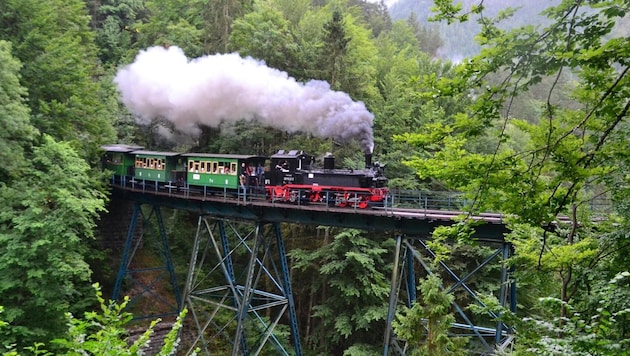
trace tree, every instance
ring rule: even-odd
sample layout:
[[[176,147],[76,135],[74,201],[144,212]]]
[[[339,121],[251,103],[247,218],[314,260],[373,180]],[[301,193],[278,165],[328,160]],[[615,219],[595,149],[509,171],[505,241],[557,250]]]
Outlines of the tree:
[[[324,24],[324,44],[322,57],[326,59],[324,69],[325,75],[329,82],[332,88],[339,88],[338,79],[339,73],[344,64],[344,58],[348,51],[348,44],[351,40],[347,37],[342,14],[339,10],[333,10],[332,17],[328,22]]]
[[[440,278],[434,274],[429,274],[425,279],[421,281],[418,287],[421,297],[410,309],[406,309],[398,314],[392,324],[397,336],[407,341],[407,345],[412,349],[411,355],[434,355],[438,356],[447,355],[464,355],[463,345],[467,339],[459,337],[451,337],[448,332],[455,319],[451,311],[451,306],[455,297],[443,290]]]
[[[44,135],[40,146],[34,147],[29,162],[19,173],[20,178],[11,185],[0,186],[0,204],[4,207],[0,213],[0,268],[3,272],[0,276],[0,298],[5,308],[5,320],[11,324],[11,328],[0,331],[4,346],[15,344],[20,347],[42,341],[46,342],[62,334],[66,328],[65,312],[83,310],[90,301],[84,293],[89,289],[90,269],[84,257],[88,248],[87,241],[93,237],[94,220],[104,208],[104,196],[98,190],[99,183],[90,177],[90,168],[67,143],[56,142],[50,136]]]
[[[411,147],[406,141],[393,139],[409,132],[411,127],[414,134],[434,132],[437,136],[438,129],[448,123],[450,116],[465,105],[468,99],[463,95],[450,98],[440,98],[423,94],[433,89],[438,81],[456,76],[451,63],[433,59],[421,51],[412,27],[404,21],[395,21],[390,32],[382,34],[376,41],[378,52],[376,67],[376,81],[380,98],[374,100],[371,106],[375,115],[374,131],[380,133],[375,139],[375,147],[382,160],[388,163],[388,176],[391,188],[416,189],[423,187],[429,187],[437,190],[445,188],[433,184],[430,180],[420,181],[414,171],[401,163],[409,158]],[[429,126],[437,129],[426,130]]]
[[[363,0],[348,0],[348,6],[357,7],[360,9],[363,21],[372,32],[372,37],[376,38],[382,33],[391,30],[392,21],[389,15],[387,7],[384,1],[374,2]]]
[[[630,322],[629,287],[628,279],[630,272],[617,273],[611,280],[597,280],[589,296],[590,308],[583,310],[577,310],[574,305],[564,305],[567,309],[574,311],[569,318],[562,318],[556,315],[547,319],[537,316],[524,318],[524,322],[518,327],[522,330],[523,341],[529,354],[534,355],[627,355],[630,351],[630,344],[628,340],[628,323]],[[555,298],[541,298],[538,304],[544,308],[559,309],[562,301]]]
[[[186,54],[192,58],[196,58],[206,54],[219,53],[226,53],[228,49],[228,42],[233,21],[251,10],[253,0],[218,0],[214,1],[198,0],[190,1],[172,0],[170,1],[148,1],[145,6],[148,12],[146,21],[137,25],[138,41],[135,50],[157,45],[167,46],[175,45],[183,49]]]
[[[615,37],[612,30],[630,10],[630,6],[626,1],[593,2],[564,1],[544,11],[550,25],[543,27],[525,26],[507,31],[499,27],[499,21],[509,18],[513,11],[509,9],[499,13],[496,19],[480,16],[481,32],[478,36],[482,49],[480,54],[466,61],[460,66],[456,77],[442,80],[430,94],[439,97],[465,94],[473,98],[472,105],[450,117],[453,122],[437,127],[425,127],[425,133],[407,135],[405,141],[421,149],[422,153],[408,163],[423,177],[437,178],[451,188],[468,192],[473,203],[471,211],[499,211],[513,216],[512,232],[508,238],[514,243],[516,257],[511,261],[524,273],[547,272],[558,287],[551,296],[561,302],[555,311],[562,321],[573,316],[567,305],[583,299],[582,292],[590,287],[589,277],[595,269],[607,275],[610,261],[628,252],[626,244],[608,240],[615,227],[606,223],[592,224],[593,217],[604,212],[591,210],[591,203],[597,198],[613,198],[620,184],[627,185],[627,145],[630,81],[628,76],[630,43],[624,38]],[[511,107],[514,98],[542,81],[544,77],[552,80],[536,121],[521,120],[512,116]],[[449,21],[467,20],[468,16],[450,1],[435,1],[440,11],[436,18]],[[491,151],[485,152],[470,151],[470,143],[496,127],[497,131]],[[509,127],[515,127],[527,137],[527,143],[519,146],[510,144]],[[573,100],[571,104],[557,100],[559,91],[569,92]],[[560,78],[567,72],[575,79],[569,85],[561,86]],[[483,14],[483,1],[470,11]],[[564,216],[569,223],[554,223]],[[426,156],[426,147],[433,147],[430,155]],[[607,214],[605,219],[616,219],[615,215]]]
[[[438,49],[445,43],[440,36],[439,32],[434,28],[422,26],[419,21],[414,11],[408,16],[407,22],[412,28],[415,36],[418,40],[420,49],[424,52],[427,53],[433,57],[437,57],[438,53]]]
[[[132,50],[134,57],[139,49],[143,49],[154,46],[167,46],[175,45],[183,49],[188,56],[195,58],[205,54],[207,49],[203,46],[207,42],[204,37],[203,18],[203,10],[207,2],[197,0],[195,1],[188,1],[174,0],[172,1],[147,1],[145,5],[148,15],[145,21],[136,25],[135,29],[137,32],[138,40],[136,45]]]
[[[99,284],[93,284],[96,291],[96,298],[100,304],[100,312],[86,312],[82,318],[75,318],[71,313],[67,313],[68,327],[67,335],[53,340],[52,345],[60,346],[64,355],[81,355],[85,354],[102,355],[136,355],[143,354],[149,346],[149,342],[155,326],[159,323],[160,319],[152,321],[147,330],[134,341],[128,340],[126,327],[133,317],[130,313],[124,311],[128,306],[129,298],[125,298],[120,304],[113,301],[108,302],[104,300]],[[175,353],[179,342],[178,333],[182,326],[182,321],[188,311],[184,309],[180,314],[165,338],[162,346],[157,355],[171,355]],[[44,342],[36,342],[32,345],[16,349],[15,345],[8,347],[9,351],[2,354],[8,356],[18,355],[20,349],[39,355],[49,355]],[[11,326],[1,318],[4,308],[0,305],[0,329]]]
[[[303,272],[313,269],[325,278],[319,278],[318,284],[311,287],[318,301],[317,305],[312,308],[314,317],[317,323],[307,341],[312,348],[327,354],[338,354],[352,346],[367,345],[374,347],[381,344],[375,345],[374,334],[382,335],[387,311],[386,307],[389,285],[385,272],[381,267],[386,265],[384,257],[394,241],[389,240],[379,243],[356,230],[348,229],[337,234],[332,242],[326,243],[316,251],[308,252],[299,249],[293,250],[290,254],[296,269]]]
[[[32,113],[31,123],[41,132],[49,134],[57,140],[70,141],[82,156],[94,160],[98,159],[98,148],[102,144],[113,140],[114,134],[111,124],[111,119],[99,96],[101,88],[97,79],[102,73],[98,63],[93,33],[88,26],[89,18],[83,0],[23,1],[10,0],[0,3],[0,38],[12,42],[12,54],[23,64],[20,71],[21,83],[28,91],[27,103]]]
[[[88,6],[92,16],[91,27],[96,33],[96,37],[95,42],[98,48],[100,61],[107,65],[116,67],[128,52],[136,40],[137,34],[139,33],[136,27],[145,11],[143,3],[139,0],[106,0],[102,2],[98,1],[88,1]]]
[[[29,110],[25,102],[26,90],[19,84],[19,76],[20,62],[11,56],[11,44],[5,41],[0,40],[0,126],[4,127],[0,134],[0,161],[4,163],[0,168],[0,185],[18,177],[21,166],[24,162],[24,149],[32,143],[37,132],[30,123]]]
[[[267,3],[258,3],[253,11],[234,21],[229,43],[231,49],[237,51],[244,56],[249,56],[264,61],[268,66],[291,73],[300,66],[298,55],[299,46],[293,33],[289,22],[283,18],[283,14],[274,9]]]
[[[73,355],[91,354],[96,355],[139,355],[144,353],[148,347],[154,328],[161,320],[157,319],[152,321],[146,331],[134,341],[130,342],[126,328],[133,318],[132,314],[125,311],[130,300],[127,296],[120,304],[111,300],[107,302],[103,297],[99,285],[95,283],[96,297],[100,305],[100,312],[85,312],[83,318],[75,318],[72,314],[67,313],[69,328],[67,337],[55,339],[53,343],[62,347],[66,354]],[[182,326],[182,320],[188,312],[185,308],[180,314],[165,338],[163,343],[157,355],[172,355],[176,353],[179,342],[178,333]]]

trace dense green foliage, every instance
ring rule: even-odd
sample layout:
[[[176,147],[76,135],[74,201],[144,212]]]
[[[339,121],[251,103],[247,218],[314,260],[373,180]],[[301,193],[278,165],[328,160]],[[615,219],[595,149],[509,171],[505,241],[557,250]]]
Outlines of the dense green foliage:
[[[0,257],[0,265],[3,272],[0,278],[0,291],[7,321],[13,326],[2,333],[3,344],[7,345],[17,342],[20,346],[36,340],[46,340],[65,329],[64,312],[80,310],[85,306],[84,287],[90,280],[90,269],[85,259],[89,239],[93,238],[94,219],[103,208],[103,195],[96,188],[100,185],[88,176],[89,166],[75,154],[68,144],[55,142],[50,136],[44,136],[41,145],[34,148],[28,164],[21,170],[20,179],[10,185],[0,186],[0,201],[3,207],[0,217],[0,237],[3,253]]]
[[[420,283],[421,301],[401,313],[393,323],[393,327],[399,337],[405,339],[412,348],[412,355],[465,355],[462,346],[466,340],[460,337],[452,337],[448,332],[455,319],[451,312],[451,305],[454,300],[453,295],[445,292],[440,279],[437,275],[431,274]],[[422,325],[422,327],[410,328],[409,325]]]
[[[4,163],[0,169],[0,182],[6,182],[17,177],[24,158],[24,150],[30,146],[35,137],[36,130],[30,123],[29,110],[25,103],[26,90],[19,84],[19,75],[20,63],[11,54],[11,47],[10,43],[0,40],[0,122],[3,128],[0,138],[0,160]]]
[[[93,246],[95,222],[108,200],[99,168],[99,146],[116,141],[141,144],[149,148],[271,155],[278,149],[301,148],[317,157],[331,151],[347,167],[359,167],[363,161],[356,142],[345,144],[299,132],[287,132],[247,120],[200,127],[200,137],[177,132],[158,115],[147,125],[134,123],[134,116],[122,105],[112,79],[119,68],[132,62],[138,52],[152,46],[178,46],[190,58],[230,52],[251,56],[301,82],[320,80],[360,101],[374,114],[375,156],[386,165],[391,188],[462,191],[470,200],[471,213],[490,210],[509,214],[514,256],[507,262],[516,268],[521,313],[507,316],[516,326],[515,354],[601,353],[628,352],[628,307],[630,159],[628,155],[629,62],[629,5],[623,0],[541,1],[518,10],[500,9],[480,1],[400,1],[392,8],[393,22],[383,3],[358,0],[164,0],[160,1],[120,0],[8,0],[0,2],[0,249],[0,303],[3,307],[0,343],[6,350],[38,350],[60,348],[99,354],[106,343],[132,355],[140,344],[126,346],[123,332],[128,315],[98,294],[94,301],[91,282],[114,277],[94,273],[89,264],[99,252]],[[305,347],[314,354],[378,354],[382,347],[389,289],[393,240],[358,231],[293,227],[285,234],[293,265],[295,300]],[[417,304],[399,314],[395,332],[407,340],[412,353],[429,354],[465,351],[464,339],[447,339],[451,301],[468,302],[462,295],[444,293],[449,284],[433,275],[422,275]],[[466,270],[488,252],[471,244],[448,245],[437,237],[430,246],[456,269]],[[180,212],[169,218],[168,235],[188,236],[196,221]],[[185,272],[190,247],[186,238],[175,239],[174,259]],[[487,293],[496,292],[484,275],[471,282]],[[90,334],[89,329],[98,323],[112,327]],[[71,319],[68,331],[66,314],[85,315],[85,320]],[[85,333],[91,342],[76,344]],[[434,236],[448,238],[449,231],[440,231]],[[467,240],[463,228],[457,240]],[[88,312],[101,304],[101,313]],[[503,5],[521,5],[508,0]]]
[[[618,215],[597,209],[597,202],[608,200],[615,207],[620,207],[617,192],[627,186],[627,149],[629,89],[627,52],[630,48],[627,39],[613,31],[630,10],[624,1],[586,2],[564,1],[544,11],[550,25],[542,27],[526,26],[507,31],[500,28],[501,19],[509,18],[510,12],[501,13],[495,18],[484,17],[479,21],[481,52],[458,67],[458,75],[452,79],[443,78],[437,87],[425,95],[450,96],[464,93],[476,97],[471,105],[443,121],[441,126],[426,126],[422,133],[399,136],[402,140],[418,147],[421,153],[407,162],[423,177],[437,178],[452,188],[470,193],[473,210],[503,211],[514,215],[510,237],[517,252],[510,262],[517,267],[519,278],[533,293],[526,293],[520,302],[547,318],[555,317],[556,327],[531,337],[541,343],[548,342],[553,333],[572,333],[576,339],[593,336],[589,328],[574,327],[567,319],[602,318],[601,310],[593,307],[591,296],[585,292],[600,288],[620,270],[610,268],[612,263],[628,252],[623,230],[606,222],[591,225],[594,216],[625,220],[628,212],[623,209],[617,210]],[[515,117],[511,103],[549,77],[545,87],[546,94],[534,117]],[[615,346],[627,351],[627,345],[618,343],[625,338],[625,306],[621,305],[615,310],[605,309],[608,314],[621,313],[621,322],[610,326],[609,339],[587,347],[602,353]],[[439,1],[441,13],[436,18],[464,22],[469,18],[449,1]],[[537,305],[537,298],[556,298],[560,303]],[[570,222],[551,228],[559,216],[567,216]],[[478,145],[478,140],[490,140],[486,149]],[[570,346],[571,353],[586,351],[575,345]],[[472,11],[481,14],[485,9],[481,6]],[[571,81],[564,80],[565,73],[570,73]],[[433,148],[429,156],[425,155],[428,147]],[[627,270],[627,263],[619,268]],[[582,310],[580,317],[574,310]],[[524,344],[532,340],[522,338]]]
[[[335,235],[332,241],[327,242],[329,231],[325,230],[324,246],[313,252],[295,248],[291,253],[295,269],[305,274],[300,279],[312,279],[314,283],[310,286],[311,292],[321,291],[320,298],[312,312],[313,324],[313,334],[305,335],[310,349],[326,354],[339,354],[349,347],[363,345],[374,347],[373,340],[373,333],[382,334],[383,326],[387,311],[386,303],[389,287],[386,271],[379,267],[387,265],[385,258],[392,244],[383,245],[362,235],[358,230],[347,230]],[[313,274],[320,277],[312,278]]]
[[[76,318],[70,313],[66,313],[68,325],[68,334],[63,338],[54,339],[52,343],[59,347],[59,351],[53,353],[47,350],[45,345],[41,343],[36,343],[21,350],[11,347],[2,355],[9,356],[19,355],[25,353],[39,355],[51,355],[55,354],[74,355],[141,355],[149,351],[157,355],[171,355],[175,354],[179,342],[178,333],[182,326],[182,321],[187,311],[183,310],[166,336],[159,350],[149,350],[150,340],[156,326],[161,320],[153,320],[144,333],[132,342],[128,342],[126,328],[134,316],[130,313],[125,311],[129,303],[129,297],[125,298],[121,303],[109,302],[104,299],[99,285],[95,283],[96,297],[100,305],[100,312],[85,312],[83,318]],[[0,330],[10,325],[2,320],[3,307],[0,307]]]

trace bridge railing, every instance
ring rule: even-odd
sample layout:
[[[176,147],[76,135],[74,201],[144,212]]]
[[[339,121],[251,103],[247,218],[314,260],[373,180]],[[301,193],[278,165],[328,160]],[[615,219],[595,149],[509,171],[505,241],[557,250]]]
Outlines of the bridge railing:
[[[159,182],[151,180],[139,180],[129,176],[112,176],[111,184],[135,190],[140,190],[147,193],[164,193],[199,199],[219,199],[225,202],[236,201],[240,204],[245,204],[256,201],[270,201],[274,204],[287,204],[286,199],[275,198],[267,196],[266,190],[261,186],[251,186],[241,187],[236,191],[229,189],[218,190],[200,186],[191,186],[174,182]],[[462,193],[450,191],[419,191],[411,190],[391,189],[382,202],[371,202],[369,206],[386,209],[399,209],[455,211],[466,211],[470,203]],[[586,203],[594,216],[603,216],[612,212],[612,204],[609,198],[605,196],[599,196]],[[304,206],[312,204],[306,196],[306,190],[296,190],[288,202],[298,206]],[[330,207],[334,207],[339,192],[323,190],[320,194],[322,197],[321,202]],[[357,209],[358,205],[351,202],[360,200],[359,193],[349,196],[349,202],[344,205]]]
[[[429,210],[451,210],[460,211],[464,210],[468,202],[461,193],[457,192],[441,191],[425,191],[403,190],[392,189],[389,194],[384,205],[387,208],[403,208]]]
[[[273,203],[286,204],[286,200],[282,198],[270,199],[262,186],[240,186],[237,192],[232,189],[212,189],[201,186],[192,186],[185,184],[178,184],[174,182],[160,182],[152,180],[145,180],[134,178],[130,176],[113,176],[110,183],[129,189],[138,190],[148,193],[164,193],[204,199],[211,198],[223,200],[224,202],[238,200],[240,204],[254,201],[269,200]],[[429,210],[460,210],[465,207],[466,202],[461,193],[442,191],[417,191],[392,189],[382,202],[372,202],[370,206],[385,208],[401,208]],[[296,190],[294,196],[290,198],[290,202],[298,206],[311,204],[305,196],[306,190]],[[323,190],[320,194],[322,202],[334,207],[339,192]],[[358,208],[352,201],[359,201],[359,194],[352,194],[348,197],[350,201],[346,206]]]

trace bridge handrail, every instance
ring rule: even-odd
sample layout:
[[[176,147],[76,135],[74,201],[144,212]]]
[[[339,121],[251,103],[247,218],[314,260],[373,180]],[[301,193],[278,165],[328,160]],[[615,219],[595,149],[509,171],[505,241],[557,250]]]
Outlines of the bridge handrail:
[[[393,209],[412,209],[416,211],[466,211],[471,203],[462,193],[451,191],[439,191],[390,189],[383,202],[373,203],[372,205],[386,210]],[[202,186],[178,185],[174,182],[160,182],[153,180],[139,180],[129,176],[117,176],[113,175],[111,180],[111,184],[143,191],[148,193],[161,191],[171,194],[179,194],[188,197],[191,193],[200,195],[202,199],[211,197],[220,198],[224,201],[235,200],[236,194],[232,189],[223,189],[222,191],[212,190]],[[248,186],[239,188],[238,193],[238,203],[244,203],[255,200],[263,200],[267,199],[264,187],[258,186]],[[589,202],[589,207],[595,215],[603,215],[611,212],[612,205],[607,199],[600,197]],[[322,195],[326,197],[325,202],[334,200],[335,191],[322,190]],[[308,202],[298,198],[295,202],[297,206],[308,204]],[[502,214],[487,212],[482,215],[494,214],[498,216]],[[298,196],[302,197],[302,191],[298,190]]]

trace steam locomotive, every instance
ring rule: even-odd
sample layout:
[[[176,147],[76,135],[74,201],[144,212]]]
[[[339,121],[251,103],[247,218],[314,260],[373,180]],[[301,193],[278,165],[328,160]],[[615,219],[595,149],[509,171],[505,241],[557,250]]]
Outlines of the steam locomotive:
[[[113,173],[113,181],[124,183],[133,181],[151,185],[157,188],[170,188],[174,187],[178,190],[195,191],[211,194],[221,192],[240,194],[263,192],[266,199],[276,202],[301,203],[324,203],[340,207],[351,206],[361,208],[365,208],[372,204],[383,202],[388,193],[387,180],[384,174],[384,167],[377,162],[372,164],[372,154],[365,154],[365,169],[340,169],[335,167],[335,157],[330,153],[323,158],[323,167],[316,165],[315,158],[299,150],[286,151],[282,150],[269,157],[253,155],[161,152],[145,150],[140,146],[117,144],[103,146],[105,152],[103,160],[104,168]]]

